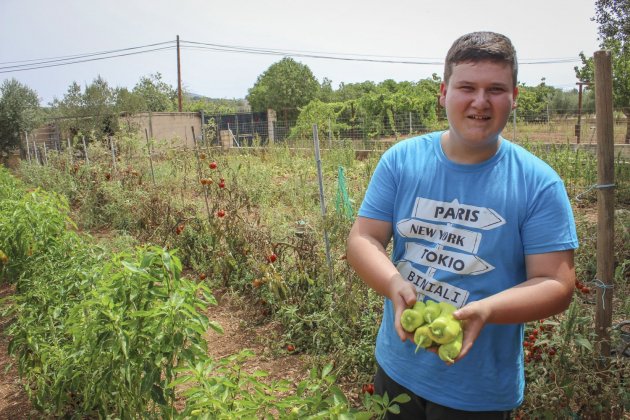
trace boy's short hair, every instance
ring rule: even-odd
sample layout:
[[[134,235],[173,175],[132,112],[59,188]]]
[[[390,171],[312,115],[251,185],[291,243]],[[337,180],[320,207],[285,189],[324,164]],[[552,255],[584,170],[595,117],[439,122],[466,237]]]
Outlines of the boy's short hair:
[[[475,62],[488,60],[498,62],[505,63],[511,66],[513,75],[513,86],[515,87],[517,83],[517,79],[518,67],[515,49],[509,38],[501,34],[485,31],[468,33],[460,37],[453,43],[447,54],[444,71],[444,81],[447,85],[452,73],[452,66],[464,62]]]

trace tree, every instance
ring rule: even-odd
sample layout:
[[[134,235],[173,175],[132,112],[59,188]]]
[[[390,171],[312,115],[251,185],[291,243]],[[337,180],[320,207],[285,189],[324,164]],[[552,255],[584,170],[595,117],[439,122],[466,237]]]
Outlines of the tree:
[[[521,120],[529,122],[548,122],[548,107],[554,92],[554,88],[546,85],[545,78],[542,78],[541,83],[533,87],[519,84],[519,93],[517,101],[518,104],[517,117]]]
[[[285,120],[296,119],[299,112],[298,108],[305,106],[318,95],[320,85],[308,66],[297,62],[290,58],[285,58],[272,65],[262,74],[258,78],[253,87],[249,89],[247,99],[254,112],[266,111],[269,107],[284,116]]]
[[[116,108],[120,114],[131,115],[141,112],[146,111],[147,107],[146,102],[142,96],[129,90],[127,88],[123,87],[121,88],[117,88],[115,93],[116,101]]]
[[[613,101],[614,107],[620,109],[626,117],[627,124],[625,140],[626,144],[630,143],[630,0],[595,0],[596,14],[594,19],[599,25],[598,31],[601,39],[600,47],[611,50],[613,79]],[[594,77],[594,69],[593,58],[580,53],[580,57],[582,61],[582,67],[575,67],[576,77],[583,82],[590,82],[593,89]]]
[[[29,131],[33,129],[38,125],[40,118],[40,112],[39,99],[35,91],[22,84],[14,78],[10,80],[5,80],[0,87],[0,153],[4,155],[10,150],[21,146],[21,134],[25,131]]]
[[[144,111],[157,112],[165,112],[176,111],[175,102],[177,95],[176,90],[171,86],[162,80],[162,76],[159,72],[146,77],[142,77],[133,89],[133,93],[138,95],[143,98],[145,105]]]
[[[628,42],[630,41],[630,0],[596,0],[595,4],[596,8],[596,15],[593,19],[599,26],[598,30],[600,37],[604,40],[615,40],[621,43],[625,49],[629,48]]]
[[[62,100],[55,99],[52,104],[58,117],[61,117],[60,126],[74,135],[78,134],[89,135],[93,137],[98,137],[114,134],[118,127],[116,103],[116,90],[109,87],[108,83],[99,75],[91,84],[86,86],[84,93],[77,82],[72,82]]]

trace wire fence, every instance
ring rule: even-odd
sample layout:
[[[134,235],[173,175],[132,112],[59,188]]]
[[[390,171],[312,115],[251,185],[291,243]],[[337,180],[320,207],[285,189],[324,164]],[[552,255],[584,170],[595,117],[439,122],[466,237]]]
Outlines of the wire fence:
[[[303,140],[312,136],[310,129],[314,123],[318,125],[322,146],[327,147],[350,140],[356,148],[373,149],[377,143],[395,141],[436,130],[446,129],[449,125],[442,111],[436,117],[429,119],[424,115],[415,112],[389,113],[383,116],[357,115],[351,118],[321,118],[317,120],[282,120],[268,121],[266,113],[251,113],[205,116],[202,133],[196,133],[199,140],[212,146],[246,147],[263,146],[273,143],[291,145],[293,141]],[[596,122],[594,113],[579,115],[558,110],[547,110],[541,118],[541,112],[519,113],[517,108],[515,115],[511,114],[502,135],[507,138],[519,142],[534,142],[576,144],[593,144],[597,143]],[[53,122],[42,127],[33,135],[25,134],[23,149],[31,158],[44,159],[48,150],[62,151],[71,144],[75,147],[81,148],[81,141],[64,134],[59,125]],[[614,144],[629,143],[630,126],[628,118],[619,110],[614,117]],[[227,146],[220,133],[227,133],[229,141]]]
[[[209,138],[204,141],[195,141],[192,146],[184,143],[152,141],[148,138],[137,138],[134,144],[130,144],[128,138],[111,136],[104,142],[87,142],[85,137],[68,139],[64,142],[54,138],[55,132],[52,128],[45,143],[29,142],[27,158],[30,163],[47,165],[61,158],[71,165],[107,165],[113,174],[125,165],[132,165],[149,179],[155,180],[154,163],[168,161],[174,156],[192,159],[199,153],[204,153],[209,156],[225,149],[212,143],[215,139]],[[593,187],[597,182],[598,165],[594,147],[584,149],[572,143],[548,143],[523,140],[518,142],[545,161],[558,172],[564,181],[568,195],[577,203],[590,201],[595,198]],[[617,199],[621,205],[630,205],[630,159],[628,159],[629,146],[623,155],[618,152],[611,172],[615,173]],[[325,132],[318,128],[318,137],[323,149],[333,150],[350,147],[357,152],[365,152],[365,146],[372,146],[372,150],[383,150],[393,143],[380,139],[368,144],[362,140],[349,142],[348,139],[336,139],[328,138]],[[313,137],[305,141],[301,140],[278,142],[277,147],[299,147],[305,153],[313,153]],[[419,128],[410,126],[411,134],[415,134],[414,130]],[[48,146],[56,144],[59,148]],[[243,144],[241,148],[249,148]]]

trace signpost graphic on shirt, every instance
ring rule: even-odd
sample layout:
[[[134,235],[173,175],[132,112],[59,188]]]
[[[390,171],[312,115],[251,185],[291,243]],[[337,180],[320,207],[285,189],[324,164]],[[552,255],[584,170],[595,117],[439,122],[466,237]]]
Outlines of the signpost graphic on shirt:
[[[444,202],[417,197],[411,218],[400,220],[397,224],[397,230],[402,237],[410,239],[418,239],[435,244],[434,248],[409,239],[405,244],[405,253],[397,267],[402,276],[415,284],[420,299],[426,296],[438,301],[448,301],[459,308],[466,304],[469,293],[465,290],[436,280],[432,277],[438,269],[461,275],[478,275],[493,270],[494,266],[476,256],[482,237],[482,233],[467,228],[483,230],[495,229],[505,224],[506,220],[492,209],[462,204],[455,200],[451,202]],[[412,263],[429,267],[426,272],[422,273],[414,269]],[[445,249],[454,247],[455,251]]]

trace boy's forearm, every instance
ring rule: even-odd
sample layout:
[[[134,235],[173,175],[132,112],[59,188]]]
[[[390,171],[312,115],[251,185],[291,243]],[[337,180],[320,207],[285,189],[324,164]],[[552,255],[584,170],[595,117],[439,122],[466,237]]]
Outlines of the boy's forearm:
[[[549,317],[564,311],[569,306],[573,293],[572,287],[568,287],[566,282],[550,278],[539,277],[530,279],[519,285],[479,301],[486,309],[488,314],[487,323],[503,324],[520,323],[528,322]]]
[[[400,275],[388,256],[385,249],[376,239],[356,234],[351,234],[348,240],[347,247],[347,261],[353,268],[359,277],[370,287],[383,296],[389,297],[390,284],[396,277],[400,277]]]

